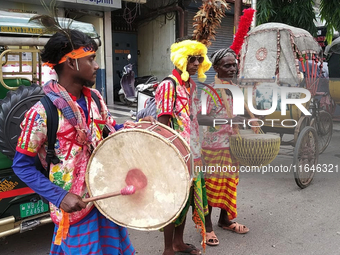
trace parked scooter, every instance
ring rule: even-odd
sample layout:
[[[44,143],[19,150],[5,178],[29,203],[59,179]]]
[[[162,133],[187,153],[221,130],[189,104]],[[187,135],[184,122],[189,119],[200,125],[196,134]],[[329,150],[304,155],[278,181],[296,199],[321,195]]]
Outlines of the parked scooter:
[[[147,76],[145,81],[145,77],[139,77],[135,78],[135,74],[133,70],[133,65],[129,62],[124,68],[120,83],[121,87],[120,91],[118,93],[120,102],[124,103],[125,104],[130,105],[134,103],[137,103],[138,99],[138,92],[144,92],[148,91],[151,93],[154,89],[154,87],[157,83],[157,77],[153,76]],[[130,53],[127,57],[128,60],[132,59]]]

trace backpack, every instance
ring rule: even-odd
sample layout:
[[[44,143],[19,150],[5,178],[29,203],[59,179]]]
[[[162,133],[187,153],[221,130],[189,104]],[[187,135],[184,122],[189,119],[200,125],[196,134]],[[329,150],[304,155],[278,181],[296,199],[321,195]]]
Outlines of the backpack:
[[[49,179],[50,166],[51,163],[56,164],[60,162],[59,158],[56,156],[54,147],[56,140],[56,135],[58,127],[59,121],[58,111],[56,107],[49,98],[46,94],[40,100],[45,109],[47,118],[47,132],[48,146],[46,158],[47,166],[47,170],[43,167],[38,156],[35,157],[35,165],[37,169],[41,172]],[[99,98],[95,92],[91,91],[91,97],[95,101],[100,113],[101,111],[101,106]]]
[[[146,107],[137,112],[136,116],[136,120],[139,121],[139,119],[141,119],[147,116],[152,116],[156,119],[157,119],[156,108],[156,104],[155,99],[156,98],[152,97],[146,100]],[[174,85],[175,93],[174,98],[175,100],[173,101],[176,102],[176,82],[173,78],[169,77],[167,77],[163,79],[162,82],[166,80],[171,80]],[[175,107],[175,103],[174,104]]]

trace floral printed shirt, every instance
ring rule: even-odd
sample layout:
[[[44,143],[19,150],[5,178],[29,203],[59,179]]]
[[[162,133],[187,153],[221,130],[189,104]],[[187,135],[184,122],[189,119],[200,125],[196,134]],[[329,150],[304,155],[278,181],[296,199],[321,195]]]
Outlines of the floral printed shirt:
[[[201,154],[200,152],[199,133],[199,127],[197,119],[197,113],[199,112],[200,106],[199,100],[197,97],[197,90],[196,85],[192,79],[189,80],[190,86],[190,92],[188,91],[177,70],[173,70],[172,75],[168,76],[175,80],[176,84],[176,94],[174,85],[171,80],[165,80],[158,85],[155,98],[156,104],[157,117],[165,115],[171,115],[172,119],[172,126],[185,140],[189,144],[194,160],[199,159]]]
[[[89,150],[84,150],[82,146],[75,141],[76,130],[61,113],[58,108],[59,122],[58,131],[57,131],[55,148],[56,156],[60,159],[60,163],[55,165],[51,164],[49,177],[50,181],[67,191],[78,195],[84,198],[89,196],[85,181],[85,174],[88,162],[91,155]],[[47,133],[46,118],[46,112],[42,104],[38,102],[26,113],[26,117],[21,125],[22,131],[21,135],[18,140],[17,151],[31,157],[38,155],[44,167],[46,168]],[[84,87],[83,92],[87,104],[88,114],[88,119],[87,123],[91,132],[93,143],[97,146],[102,139],[102,130],[106,124],[113,133],[115,122],[108,110],[101,96],[97,90],[92,90],[99,96],[102,110],[101,114],[96,104],[91,98],[90,89]],[[92,204],[80,211],[69,214],[70,225],[76,223],[88,214],[94,206]],[[61,210],[51,203],[50,204],[51,217],[55,224],[59,223],[62,217]],[[80,105],[76,102],[76,98],[71,95],[76,105],[79,109],[85,119],[85,114]]]

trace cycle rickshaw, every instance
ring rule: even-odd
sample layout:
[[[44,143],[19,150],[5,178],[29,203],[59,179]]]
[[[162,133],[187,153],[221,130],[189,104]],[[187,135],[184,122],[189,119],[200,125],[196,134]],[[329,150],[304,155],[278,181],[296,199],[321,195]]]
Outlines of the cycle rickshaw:
[[[277,109],[265,118],[277,121],[264,121],[261,128],[264,133],[278,133],[281,138],[281,145],[293,145],[293,165],[295,181],[299,187],[304,188],[310,184],[318,166],[318,157],[326,148],[331,140],[333,125],[331,116],[328,112],[321,110],[317,92],[322,71],[323,52],[320,46],[306,30],[279,23],[266,23],[253,28],[247,35],[243,44],[240,57],[239,83],[241,87],[253,86],[253,105],[256,110],[269,110],[273,104],[273,91],[277,91]],[[295,88],[306,88],[310,93],[311,99],[303,104],[310,114],[304,114],[295,104],[282,105],[287,109],[281,110],[281,91],[283,87],[292,91],[286,94],[286,99],[304,99],[307,95],[300,92],[294,92]],[[282,138],[285,133],[295,136],[289,141],[282,142]]]

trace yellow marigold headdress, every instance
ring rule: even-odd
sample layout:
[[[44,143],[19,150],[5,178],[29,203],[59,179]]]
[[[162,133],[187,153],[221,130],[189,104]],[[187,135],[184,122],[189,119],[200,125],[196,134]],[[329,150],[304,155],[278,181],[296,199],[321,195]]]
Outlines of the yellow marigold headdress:
[[[204,44],[194,40],[185,40],[180,42],[172,44],[171,49],[171,60],[178,69],[182,71],[181,77],[183,81],[187,81],[189,78],[189,73],[187,72],[188,56],[195,56],[199,55],[204,57],[204,61],[199,65],[198,70],[198,77],[199,81],[205,81],[206,77],[205,72],[209,70],[212,64],[209,59],[207,55],[207,48]]]
[[[178,69],[182,71],[181,78],[186,82],[189,78],[189,73],[187,72],[188,56],[194,56],[200,55],[204,57],[204,61],[199,65],[198,72],[198,77],[199,81],[204,82],[206,78],[205,72],[209,70],[212,64],[207,56],[207,49],[211,44],[211,40],[215,39],[215,35],[216,33],[215,29],[220,26],[221,21],[225,14],[226,9],[230,9],[230,7],[225,0],[204,0],[202,5],[199,9],[194,18],[194,25],[193,40],[186,40],[176,43],[171,46],[171,60]]]

